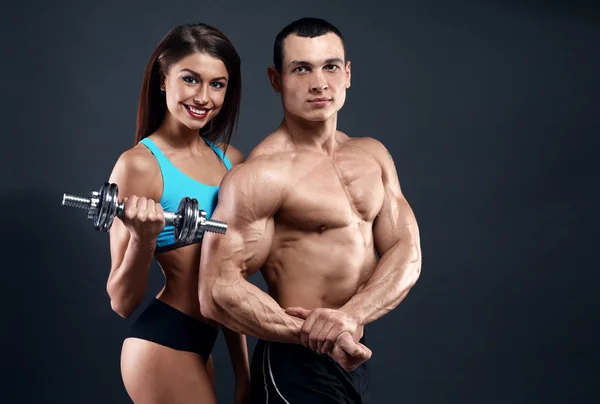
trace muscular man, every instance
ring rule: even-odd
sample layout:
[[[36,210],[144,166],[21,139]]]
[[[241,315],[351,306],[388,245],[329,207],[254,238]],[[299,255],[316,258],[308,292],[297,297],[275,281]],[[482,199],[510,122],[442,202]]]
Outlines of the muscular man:
[[[373,138],[349,136],[337,130],[337,113],[345,103],[346,89],[350,87],[350,63],[346,58],[342,35],[334,26],[320,19],[304,18],[286,26],[275,40],[274,65],[268,69],[271,84],[283,101],[284,117],[279,128],[258,145],[244,164],[234,167],[221,182],[219,202],[213,216],[229,224],[226,237],[205,235],[200,268],[199,295],[203,314],[238,332],[259,337],[251,365],[252,403],[364,403],[368,401],[368,385],[364,363],[372,354],[364,344],[364,326],[394,309],[406,296],[419,277],[421,262],[419,231],[413,212],[402,193],[392,157],[381,143]],[[265,293],[245,279],[261,269],[270,293]]]

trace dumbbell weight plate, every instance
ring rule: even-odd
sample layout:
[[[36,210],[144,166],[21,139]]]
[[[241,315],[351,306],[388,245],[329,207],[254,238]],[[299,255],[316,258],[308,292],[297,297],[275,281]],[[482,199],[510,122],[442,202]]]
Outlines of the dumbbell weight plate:
[[[194,198],[184,197],[180,202],[178,209],[178,215],[180,218],[179,225],[174,226],[175,239],[177,243],[189,244],[192,243],[195,237],[195,226],[199,212],[199,202]]]
[[[100,189],[99,198],[99,208],[93,218],[93,225],[96,230],[105,231],[105,232],[109,230],[113,222],[114,217],[117,215],[122,214],[122,208],[117,200],[118,192],[118,186],[115,184],[104,183]]]

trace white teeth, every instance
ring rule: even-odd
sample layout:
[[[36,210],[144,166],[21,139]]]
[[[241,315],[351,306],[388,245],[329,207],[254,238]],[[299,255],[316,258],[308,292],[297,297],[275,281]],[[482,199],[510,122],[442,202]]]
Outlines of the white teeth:
[[[197,109],[191,106],[188,106],[189,110],[196,114],[198,114],[202,115],[206,113],[207,113],[208,110],[206,109]]]

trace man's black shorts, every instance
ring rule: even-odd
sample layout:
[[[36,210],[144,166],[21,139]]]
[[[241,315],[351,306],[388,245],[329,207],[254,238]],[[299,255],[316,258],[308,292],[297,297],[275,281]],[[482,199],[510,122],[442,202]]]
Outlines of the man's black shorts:
[[[337,403],[370,404],[368,376],[365,362],[352,372],[348,372],[327,355],[318,354],[309,348],[299,344],[288,344],[259,340],[254,350],[251,367],[252,404],[268,403],[313,404],[329,404]],[[360,341],[364,343],[364,338]]]

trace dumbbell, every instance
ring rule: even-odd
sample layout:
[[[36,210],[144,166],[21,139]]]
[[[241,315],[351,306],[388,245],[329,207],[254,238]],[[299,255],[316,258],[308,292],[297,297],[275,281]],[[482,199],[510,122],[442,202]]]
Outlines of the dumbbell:
[[[107,232],[112,225],[115,216],[122,218],[124,214],[124,203],[118,201],[118,186],[113,183],[104,183],[98,191],[92,191],[89,198],[63,193],[62,206],[74,207],[87,210],[87,218],[92,220],[95,230]],[[205,231],[222,234],[226,233],[227,223],[216,220],[206,220],[206,211],[199,209],[198,201],[194,198],[184,197],[179,204],[177,212],[164,212],[165,225],[174,225],[176,243],[191,244],[195,238],[202,236]]]

